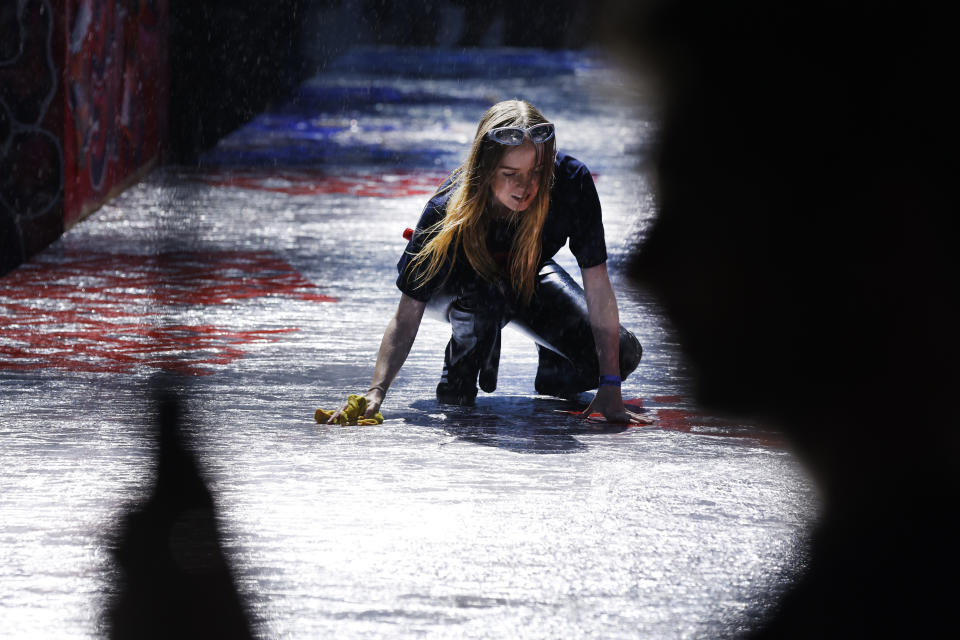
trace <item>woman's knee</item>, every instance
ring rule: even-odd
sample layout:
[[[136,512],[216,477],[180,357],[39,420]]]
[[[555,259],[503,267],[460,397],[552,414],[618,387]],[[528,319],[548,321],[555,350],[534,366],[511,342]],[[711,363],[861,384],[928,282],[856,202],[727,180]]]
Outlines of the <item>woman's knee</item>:
[[[620,329],[620,362],[621,378],[625,379],[631,373],[638,367],[642,356],[642,347],[639,341],[633,333],[621,326]]]

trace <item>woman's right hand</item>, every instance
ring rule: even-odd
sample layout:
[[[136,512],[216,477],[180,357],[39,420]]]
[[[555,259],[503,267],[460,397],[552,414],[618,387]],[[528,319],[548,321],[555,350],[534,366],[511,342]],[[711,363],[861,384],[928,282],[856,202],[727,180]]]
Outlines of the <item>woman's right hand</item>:
[[[365,395],[367,406],[364,412],[364,417],[371,417],[378,412],[386,393],[384,389],[388,387],[402,366],[416,337],[426,304],[411,297],[406,294],[402,294],[397,310],[386,329],[379,350],[372,380],[373,386],[369,388]],[[345,402],[327,421],[328,424],[336,421],[347,406]]]
[[[385,396],[384,392],[378,387],[369,389],[364,397],[366,401],[366,408],[363,414],[363,418],[371,418],[374,414],[378,412]],[[344,403],[327,419],[326,424],[333,424],[337,422],[341,414],[347,409],[349,401]]]
[[[385,392],[378,388],[371,388],[365,395],[367,402],[367,408],[364,413],[364,417],[369,418],[378,412],[385,396]]]

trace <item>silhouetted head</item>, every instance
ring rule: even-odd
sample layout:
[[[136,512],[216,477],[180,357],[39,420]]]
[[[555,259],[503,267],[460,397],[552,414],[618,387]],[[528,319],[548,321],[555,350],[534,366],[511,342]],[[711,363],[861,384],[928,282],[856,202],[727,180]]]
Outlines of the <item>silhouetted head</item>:
[[[958,572],[950,508],[958,495],[956,403],[960,291],[954,277],[960,252],[956,252],[957,101],[948,78],[955,76],[955,23],[926,3],[843,4],[771,3],[754,0],[714,3],[673,0],[606,7],[629,57],[655,80],[662,113],[656,163],[659,214],[646,242],[636,250],[631,274],[655,287],[665,302],[696,373],[699,401],[719,410],[759,416],[786,432],[826,499],[807,578],[794,588],[767,630],[768,637],[926,635],[950,620],[952,593],[942,589],[943,579]]]

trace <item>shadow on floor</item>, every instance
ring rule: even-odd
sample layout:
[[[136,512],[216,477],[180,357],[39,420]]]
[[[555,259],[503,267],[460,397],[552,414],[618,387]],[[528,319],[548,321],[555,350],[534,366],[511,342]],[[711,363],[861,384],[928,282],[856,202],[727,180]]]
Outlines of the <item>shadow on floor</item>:
[[[561,412],[581,410],[588,402],[579,398],[572,400],[522,396],[478,397],[476,407],[464,407],[440,404],[435,400],[418,400],[410,405],[411,411],[390,415],[416,425],[442,430],[459,441],[500,448],[519,453],[552,454],[584,452],[589,446],[575,437],[579,435],[620,433],[629,429],[625,424],[593,424]]]
[[[237,589],[228,559],[223,550],[213,499],[199,471],[191,445],[182,430],[183,410],[174,392],[163,381],[155,384],[153,391],[159,443],[156,481],[152,494],[145,502],[133,506],[120,521],[112,549],[118,569],[114,586],[116,590],[106,613],[109,638],[254,638],[249,613]]]

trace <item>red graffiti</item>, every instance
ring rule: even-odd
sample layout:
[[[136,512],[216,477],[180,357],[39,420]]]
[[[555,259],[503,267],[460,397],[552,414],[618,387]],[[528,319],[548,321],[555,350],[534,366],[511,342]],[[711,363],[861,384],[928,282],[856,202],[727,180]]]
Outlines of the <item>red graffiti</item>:
[[[131,0],[124,2],[105,2],[98,0],[74,0],[64,4],[62,21],[66,34],[60,35],[67,47],[66,63],[62,71],[66,108],[63,126],[65,172],[64,217],[65,226],[71,226],[104,201],[111,190],[126,183],[139,171],[157,159],[165,133],[167,90],[168,84],[166,58],[168,0]]]
[[[164,313],[190,306],[237,305],[250,298],[281,296],[312,302],[336,302],[271,252],[172,253],[150,256],[140,255],[72,252],[56,259],[41,256],[0,279],[0,369],[25,370],[55,368],[73,371],[131,373],[140,365],[198,375],[214,373],[209,365],[226,365],[245,354],[239,346],[254,342],[275,340],[277,334],[297,331],[296,327],[238,331],[207,324],[164,324],[161,320]]]
[[[661,396],[655,396],[651,399],[657,403],[676,403],[681,402],[684,400],[683,396],[675,395],[663,395]]]
[[[432,195],[450,174],[446,172],[423,170],[394,170],[384,173],[343,173],[331,174],[320,171],[271,170],[267,172],[233,171],[228,173],[204,175],[199,180],[212,186],[229,187],[283,193],[296,196],[302,195],[343,194],[365,197],[392,198],[413,196]],[[598,174],[591,174],[595,182],[599,178]]]
[[[684,409],[657,409],[658,422],[658,426],[664,429],[689,433],[693,425],[693,419],[696,415]]]
[[[200,180],[208,185],[266,191],[295,195],[343,194],[366,197],[392,198],[433,194],[449,174],[445,172],[392,170],[386,173],[344,173],[330,174],[323,172],[284,170],[271,170],[267,172],[234,172],[202,176]]]
[[[753,440],[763,445],[779,448],[785,446],[784,441],[776,434],[747,425],[745,423],[682,408],[655,408],[656,423],[661,429],[706,436],[743,438]],[[683,396],[656,396],[651,399],[657,403],[675,403],[684,401]]]

